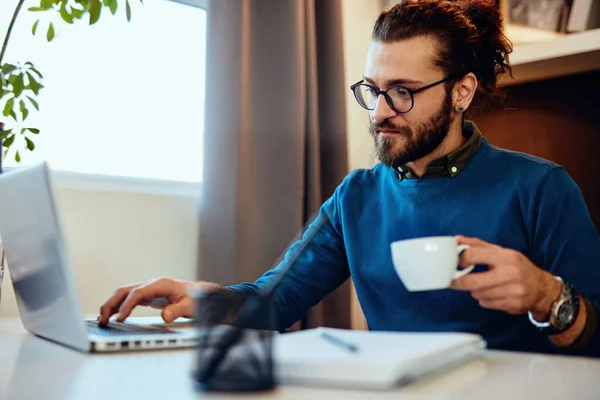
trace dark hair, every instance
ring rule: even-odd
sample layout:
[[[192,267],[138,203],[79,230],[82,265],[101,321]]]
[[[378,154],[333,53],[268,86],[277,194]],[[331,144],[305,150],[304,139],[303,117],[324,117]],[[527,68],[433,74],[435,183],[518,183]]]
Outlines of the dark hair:
[[[472,71],[477,77],[480,91],[489,97],[503,98],[503,93],[497,88],[497,80],[500,75],[508,71],[513,76],[508,57],[513,45],[503,32],[502,16],[494,0],[404,0],[390,9],[381,13],[375,24],[372,37],[374,41],[385,43],[398,41],[418,36],[434,36],[440,44],[437,57],[432,61],[449,75],[455,74],[461,77]]]

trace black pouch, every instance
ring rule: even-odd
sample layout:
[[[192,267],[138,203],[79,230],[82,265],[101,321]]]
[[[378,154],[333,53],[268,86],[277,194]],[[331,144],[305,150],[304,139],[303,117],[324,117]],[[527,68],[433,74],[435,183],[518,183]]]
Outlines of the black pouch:
[[[225,291],[211,293],[203,293],[196,296],[197,310],[196,322],[199,332],[199,339],[195,367],[193,374],[197,389],[205,391],[263,391],[275,388],[273,353],[273,338],[278,333],[268,330],[250,329],[252,316],[269,310],[270,302],[258,295],[246,297],[243,306],[240,310],[240,315],[247,317],[238,319],[231,325],[225,325],[218,322],[222,316],[221,310],[222,305],[229,305],[236,301],[236,293]]]

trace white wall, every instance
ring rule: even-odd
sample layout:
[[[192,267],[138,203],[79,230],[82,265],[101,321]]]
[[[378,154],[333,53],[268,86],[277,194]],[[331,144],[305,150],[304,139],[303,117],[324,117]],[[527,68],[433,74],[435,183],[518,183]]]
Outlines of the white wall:
[[[380,2],[376,0],[343,0],[342,6],[344,30],[344,47],[346,88],[362,78],[373,25],[382,8]],[[350,90],[347,90],[346,105],[347,113],[349,166],[351,171],[358,168],[370,168],[375,164],[376,160],[373,141],[368,131],[368,112],[357,104]],[[366,329],[366,322],[355,293],[353,291],[351,307],[352,327],[356,329]]]
[[[95,315],[100,305],[118,286],[160,276],[167,276],[183,279],[195,279],[196,251],[198,220],[197,198],[189,196],[174,196],[85,189],[57,188],[57,196],[65,233],[69,247],[78,289],[82,301],[84,313]],[[13,290],[6,274],[0,301],[0,316],[18,316]],[[137,315],[157,315],[157,310],[138,310]]]
[[[371,36],[373,25],[382,8],[379,0],[343,0],[344,47],[346,88],[361,80],[364,70],[366,58]],[[361,168],[370,168],[374,165],[376,156],[372,139],[368,131],[368,112],[358,105],[349,89],[346,93],[347,124],[348,128],[348,149],[350,170]]]

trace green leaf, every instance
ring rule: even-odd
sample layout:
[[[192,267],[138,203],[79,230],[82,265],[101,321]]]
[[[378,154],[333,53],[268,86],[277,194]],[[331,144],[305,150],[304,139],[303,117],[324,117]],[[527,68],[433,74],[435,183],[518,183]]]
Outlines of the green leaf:
[[[25,128],[29,131],[34,134],[39,134],[40,130],[36,128]]]
[[[24,84],[23,74],[18,74],[15,78],[14,82],[12,82],[13,86],[13,92],[15,97],[19,97],[22,93],[25,85]]]
[[[60,10],[60,14],[63,20],[68,23],[71,24],[73,24],[73,19],[66,9],[66,2],[63,2],[61,7]]]
[[[34,79],[29,78],[29,85],[31,88],[31,90],[36,94],[34,95],[38,95],[42,85]]]
[[[53,8],[54,2],[53,0],[40,0],[40,8],[44,9],[42,10],[47,10],[51,8]]]
[[[89,11],[90,14],[89,25],[92,25],[96,23],[99,19],[101,14],[102,4],[100,0],[91,0],[91,3]]]
[[[29,72],[27,72],[26,75],[27,75],[30,89],[33,90],[32,86],[31,88],[31,84],[33,81],[35,85],[36,84],[38,83],[38,79],[35,77]]]
[[[15,161],[18,163],[20,163],[21,159],[21,157],[19,153],[19,151],[16,151],[15,157]]]
[[[128,22],[130,22],[131,18],[131,8],[128,0],[126,0],[126,17]]]
[[[29,110],[28,110],[24,101],[22,100],[20,100],[20,110],[22,114],[22,118],[23,122],[27,118],[29,114]]]
[[[36,21],[33,26],[32,29],[32,34],[35,35],[38,27],[39,21],[40,20],[36,20]]]
[[[115,15],[117,11],[118,5],[118,1],[116,0],[111,0],[109,6],[110,12],[111,10],[112,15]]]
[[[12,111],[14,104],[14,98],[10,98],[6,103],[3,111],[3,115],[7,117],[9,116],[11,111]]]
[[[11,110],[9,114],[15,121],[18,121],[16,112],[13,110]]]
[[[31,97],[30,96],[26,96],[35,109],[39,111],[39,105],[37,101]]]
[[[9,64],[8,63],[3,65],[2,65],[1,69],[3,74],[8,75],[17,70],[17,67],[15,65]]]
[[[34,151],[35,147],[34,143],[29,139],[30,138],[25,137],[25,140],[27,144],[27,148],[31,151]]]
[[[47,41],[50,42],[52,41],[55,35],[55,31],[54,28],[53,23],[50,23],[47,33],[46,38],[47,36]]]
[[[7,129],[9,130],[3,130],[5,131],[0,130],[0,139],[2,139],[8,136],[12,133],[12,129]]]
[[[43,79],[43,75],[33,66],[28,69],[33,72],[39,76],[39,77]],[[35,79],[38,81],[40,80]]]
[[[9,136],[3,141],[3,147],[5,147],[7,148],[11,146],[14,141],[15,135],[13,134]]]
[[[72,14],[73,18],[78,19],[78,20],[82,18],[85,12],[85,10],[78,9],[74,8],[71,9],[71,16]]]
[[[36,12],[45,11],[45,10],[39,7],[30,7],[29,6],[28,11],[32,12]]]
[[[21,105],[19,108],[21,109],[21,113],[23,116],[23,121],[25,121],[29,115],[29,111],[26,106],[24,101],[22,100],[20,101]]]

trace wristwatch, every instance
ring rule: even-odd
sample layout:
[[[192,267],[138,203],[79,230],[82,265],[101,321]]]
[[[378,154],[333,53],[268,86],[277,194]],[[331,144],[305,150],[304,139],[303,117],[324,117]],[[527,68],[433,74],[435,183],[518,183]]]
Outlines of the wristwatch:
[[[540,322],[535,319],[530,311],[528,313],[529,319],[532,324],[540,329],[544,333],[551,335],[559,334],[569,329],[575,322],[579,313],[579,295],[576,289],[570,284],[564,281],[559,277],[554,277],[562,283],[562,292],[558,299],[552,305],[548,322]]]

